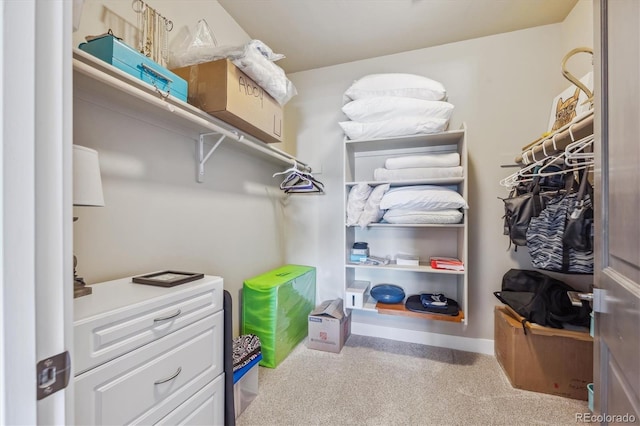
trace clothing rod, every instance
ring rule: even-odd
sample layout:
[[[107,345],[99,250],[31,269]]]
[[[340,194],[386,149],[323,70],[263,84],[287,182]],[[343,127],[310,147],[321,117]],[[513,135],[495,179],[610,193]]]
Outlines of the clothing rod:
[[[207,129],[225,136],[242,145],[270,156],[290,165],[297,165],[306,169],[306,171],[311,171],[310,167],[289,154],[279,150],[267,146],[263,146],[246,138],[242,135],[228,130],[190,112],[183,109],[178,105],[174,105],[156,95],[136,88],[130,84],[106,73],[99,70],[94,67],[79,60],[73,58],[73,69],[103,83],[120,90],[132,96],[142,100],[157,107],[168,110],[184,119]]]
[[[593,134],[593,112],[578,122],[567,125],[559,131],[549,136],[541,142],[538,143],[531,148],[522,152],[522,154],[516,157],[515,162],[519,164],[530,164],[545,157],[556,154],[565,150],[568,144]]]

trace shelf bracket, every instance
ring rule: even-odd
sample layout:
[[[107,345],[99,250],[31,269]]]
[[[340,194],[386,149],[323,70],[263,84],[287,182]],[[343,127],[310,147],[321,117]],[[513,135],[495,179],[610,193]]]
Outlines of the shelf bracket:
[[[210,133],[199,134],[198,149],[198,160],[198,167],[197,180],[200,184],[204,182],[204,167],[206,163],[213,153],[218,147],[222,142],[225,139],[226,135],[220,135],[219,133],[214,132]],[[210,136],[213,135],[219,135],[220,137],[210,150],[205,154],[204,149],[204,140],[206,136]]]

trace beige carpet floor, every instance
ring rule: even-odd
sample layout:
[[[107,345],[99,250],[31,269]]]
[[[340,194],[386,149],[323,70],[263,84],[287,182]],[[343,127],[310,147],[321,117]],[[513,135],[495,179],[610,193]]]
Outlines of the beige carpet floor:
[[[307,349],[306,342],[300,343],[276,369],[259,367],[259,394],[237,420],[237,426],[264,425],[563,425],[576,424],[576,413],[588,413],[587,402],[544,394],[514,389],[495,358],[492,356],[362,336],[351,336],[340,354],[336,354]]]

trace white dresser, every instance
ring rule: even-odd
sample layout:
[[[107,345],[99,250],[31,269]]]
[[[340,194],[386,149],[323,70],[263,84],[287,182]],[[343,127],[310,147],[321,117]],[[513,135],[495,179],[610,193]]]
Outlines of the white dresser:
[[[193,424],[224,425],[224,355],[223,281],[221,277],[207,276],[199,280],[169,288],[131,283],[131,277],[92,285],[93,294],[74,299],[74,347],[75,423],[79,425],[164,424]]]

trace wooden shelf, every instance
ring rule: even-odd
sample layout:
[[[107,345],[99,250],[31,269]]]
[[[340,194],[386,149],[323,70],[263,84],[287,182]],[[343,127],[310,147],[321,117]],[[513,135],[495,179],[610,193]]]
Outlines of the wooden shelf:
[[[593,134],[594,130],[594,111],[591,110],[547,136],[539,139],[524,147],[522,154],[516,157],[515,162],[519,164],[530,164],[542,158],[557,154],[562,151],[571,143]]]
[[[345,268],[364,269],[368,269],[404,271],[417,272],[438,274],[459,275],[464,275],[466,271],[458,271],[432,268],[431,266],[420,264],[422,265],[416,266],[409,266],[392,264],[384,265],[375,265],[357,264],[347,263]]]
[[[403,316],[432,320],[452,322],[464,322],[464,314],[462,310],[460,310],[457,316],[427,313],[411,311],[407,310],[404,303],[388,304],[378,302],[376,305],[377,312],[381,314]]]

